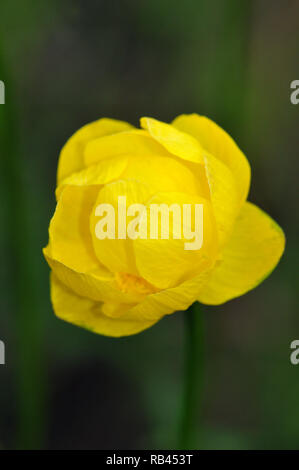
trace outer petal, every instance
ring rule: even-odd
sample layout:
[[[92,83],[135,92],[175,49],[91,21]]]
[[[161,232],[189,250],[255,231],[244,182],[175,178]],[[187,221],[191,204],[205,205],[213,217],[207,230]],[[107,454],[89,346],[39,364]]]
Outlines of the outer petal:
[[[91,140],[100,137],[128,130],[134,127],[125,122],[106,118],[103,118],[86,125],[79,129],[65,144],[61,151],[58,165],[57,180],[58,184],[63,179],[75,172],[79,171],[85,167],[83,155],[86,144]]]
[[[101,265],[94,254],[89,227],[89,217],[93,206],[96,200],[99,190],[99,186],[66,186],[61,195],[56,207],[54,215],[50,223],[49,232],[49,241],[51,249],[51,257],[63,263],[72,269],[81,272],[95,270]]]
[[[51,298],[54,310],[57,316],[62,319],[69,322],[88,329],[100,334],[116,337],[131,335],[142,331],[148,328],[154,324],[165,315],[174,313],[175,311],[187,309],[197,298],[202,285],[206,280],[208,272],[200,274],[176,287],[172,288],[153,294],[149,295],[141,302],[134,306],[123,308],[123,306],[116,306],[117,312],[111,312],[110,305],[98,303],[79,296],[66,287],[52,274],[51,279]]]
[[[141,127],[147,130],[153,138],[167,149],[172,154],[185,160],[203,164],[203,150],[198,141],[188,134],[179,131],[173,126],[148,117],[143,117],[141,120]]]
[[[51,298],[54,311],[59,318],[102,335],[117,337],[131,335],[138,333],[148,328],[158,321],[160,316],[153,320],[146,320],[140,319],[136,316],[126,312],[120,317],[116,318],[107,316],[103,314],[103,304],[79,296],[66,287],[53,275],[51,277]]]
[[[43,252],[47,261],[59,279],[80,295],[96,300],[111,301],[129,303],[140,301],[144,296],[136,295],[129,295],[120,291],[114,277],[99,261],[94,253],[89,226],[91,210],[96,200],[99,191],[97,186],[66,186],[58,202],[55,213],[50,223],[49,234],[50,244]]]
[[[284,235],[281,229],[269,216],[256,206],[250,203],[245,203],[236,221],[234,229],[231,238],[223,252],[223,260],[216,268],[198,296],[198,300],[205,304],[217,305],[244,294],[255,287],[260,283],[270,274],[277,264],[283,252],[285,243]]]
[[[231,137],[219,126],[207,117],[194,114],[189,115],[183,115],[179,116],[173,121],[172,125],[178,129],[191,135],[199,141],[202,147],[210,153],[224,162],[231,170],[234,174],[240,199],[240,206],[246,199],[248,194],[250,183],[250,167],[247,159]]]

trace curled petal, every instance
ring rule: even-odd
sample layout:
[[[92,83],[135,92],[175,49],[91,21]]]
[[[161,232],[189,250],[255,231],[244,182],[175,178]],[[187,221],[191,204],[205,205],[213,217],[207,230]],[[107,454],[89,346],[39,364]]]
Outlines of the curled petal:
[[[250,183],[250,167],[248,161],[243,153],[231,137],[219,126],[207,117],[196,114],[178,116],[172,123],[174,127],[195,137],[203,148],[215,157],[219,159],[230,168],[235,178],[239,196],[239,205],[241,206],[246,199],[248,194]]]
[[[185,160],[203,164],[203,150],[198,141],[190,135],[184,132],[179,131],[173,126],[148,117],[143,117],[141,120],[141,127],[147,130],[151,136],[172,154]]]
[[[80,171],[85,167],[84,156],[84,152],[86,145],[89,141],[103,136],[125,131],[133,128],[134,127],[125,122],[107,118],[103,118],[86,125],[81,128],[70,137],[62,149],[60,154],[57,175],[57,182],[59,185],[61,181],[73,173]]]

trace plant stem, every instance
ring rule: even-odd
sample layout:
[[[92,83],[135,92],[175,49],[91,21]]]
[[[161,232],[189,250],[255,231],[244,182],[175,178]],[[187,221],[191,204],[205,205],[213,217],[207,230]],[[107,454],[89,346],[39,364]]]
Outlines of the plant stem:
[[[198,417],[197,412],[202,393],[203,378],[203,321],[201,308],[198,302],[194,302],[184,314],[185,326],[184,363],[183,395],[179,427],[179,436],[178,449],[195,449],[195,438],[198,421]]]

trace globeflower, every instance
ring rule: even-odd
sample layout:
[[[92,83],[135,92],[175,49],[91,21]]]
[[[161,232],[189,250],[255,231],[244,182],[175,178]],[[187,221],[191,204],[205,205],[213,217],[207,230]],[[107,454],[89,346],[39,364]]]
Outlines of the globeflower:
[[[262,282],[276,266],[284,250],[285,238],[282,230],[270,216],[247,200],[250,183],[250,166],[245,156],[230,136],[209,118],[195,114],[178,116],[170,125],[148,117],[141,118],[141,129],[136,128],[125,122],[104,118],[82,127],[65,144],[59,157],[56,194],[57,206],[49,228],[49,244],[43,251],[51,270],[51,298],[54,311],[59,318],[104,335],[117,337],[135,334],[153,325],[164,316],[187,308],[196,301],[209,305],[218,305],[244,294]],[[181,228],[182,219],[170,219],[167,227],[173,236],[143,236],[149,229],[145,222],[152,205],[167,207],[174,206],[182,210],[189,205],[202,208],[202,242],[199,249],[185,249],[187,238],[176,233],[187,233]],[[100,207],[112,207],[115,218],[112,228],[113,234],[124,233],[120,229],[119,198],[125,198],[126,204],[137,210],[126,218],[126,225],[134,220],[134,236],[99,236]],[[162,235],[163,229],[161,220],[157,223]]]

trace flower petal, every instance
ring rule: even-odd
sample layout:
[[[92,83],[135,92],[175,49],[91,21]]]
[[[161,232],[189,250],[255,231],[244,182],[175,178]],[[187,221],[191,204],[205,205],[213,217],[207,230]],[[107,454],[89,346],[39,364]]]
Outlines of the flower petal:
[[[197,274],[208,269],[214,264],[218,250],[217,236],[213,214],[210,202],[200,197],[182,193],[159,193],[147,202],[147,210],[140,222],[140,231],[144,230],[147,235],[146,239],[138,238],[133,241],[134,250],[136,258],[136,264],[139,274],[150,283],[161,289],[172,287]],[[195,237],[191,240],[184,237],[184,228],[195,230],[195,209],[196,204],[203,205],[203,221],[198,216],[199,233],[197,234],[199,247],[197,249],[194,242]],[[157,217],[151,212],[155,205],[164,204],[166,219],[169,223],[168,233],[164,232],[165,239],[160,238],[163,228],[161,221],[162,217]],[[179,220],[173,217],[171,212],[166,212],[175,204],[180,212]],[[185,216],[182,210],[185,204],[190,206],[192,214]],[[152,235],[151,230],[157,228],[157,235]],[[186,245],[192,243],[192,249],[186,249]],[[203,230],[203,238],[201,247],[200,235]],[[159,237],[156,239],[152,236]]]
[[[120,290],[120,286],[113,275],[103,267],[93,271],[80,272],[70,268],[59,261],[52,258],[50,248],[48,245],[43,251],[45,257],[55,276],[66,286],[78,295],[96,301],[116,304],[131,305],[142,301],[145,297],[142,293],[134,291],[127,292]]]
[[[140,332],[152,326],[166,314],[171,314],[179,310],[185,310],[196,300],[201,287],[206,280],[207,273],[202,273],[176,287],[172,288],[153,294],[149,295],[141,302],[134,306],[128,306],[118,305],[110,307],[110,305],[94,302],[89,299],[78,296],[59,281],[56,276],[51,273],[51,298],[54,310],[57,316],[62,319],[69,322],[88,329],[96,333],[114,337],[118,337],[130,335]]]
[[[144,204],[149,198],[151,194],[150,188],[145,184],[132,180],[121,180],[105,185],[100,191],[91,213],[90,220],[90,230],[92,238],[94,250],[99,261],[111,271],[115,273],[117,272],[128,273],[138,275],[136,267],[131,238],[122,238],[118,237],[118,222],[119,214],[118,207],[119,197],[126,197],[126,208],[121,204],[122,216],[124,219],[125,237],[127,225],[130,219],[126,217],[128,206],[132,204]],[[112,214],[113,218],[113,223],[115,231],[115,238],[108,237],[103,239],[99,239],[96,234],[96,228],[98,223],[101,219],[96,214],[96,208],[103,204],[108,204],[112,206],[114,213]]]
[[[256,206],[247,202],[242,208],[238,217],[231,237],[223,252],[223,259],[213,271],[207,282],[203,287],[198,299],[201,302],[205,304],[217,305],[244,294],[258,285],[270,274],[277,264],[283,252],[285,243],[284,235],[280,227],[264,212]]]
[[[151,189],[153,194],[162,191],[170,191],[183,192],[196,195],[203,195],[205,190],[203,186],[202,181],[193,174],[192,170],[187,167],[182,161],[171,156],[168,157],[152,155],[150,156],[134,157],[128,158],[128,164],[122,175],[122,178],[127,179],[132,179],[148,185]]]
[[[66,186],[62,193],[57,205],[55,213],[51,221],[49,231],[49,245],[44,250],[44,254],[48,263],[60,280],[80,295],[96,300],[130,303],[140,301],[145,295],[130,295],[121,291],[112,273],[100,263],[94,252],[90,230],[90,215],[98,194],[99,189],[95,186]]]
[[[202,147],[217,158],[224,162],[231,170],[235,178],[238,190],[240,201],[240,206],[246,199],[248,194],[250,183],[250,167],[248,161],[243,153],[231,137],[219,126],[207,117],[196,114],[180,115],[173,121],[172,125],[176,128],[191,135],[197,139]]]
[[[62,191],[67,185],[80,186],[102,185],[113,181],[114,180],[119,178],[124,171],[128,164],[128,158],[123,156],[110,160],[101,161],[98,163],[90,166],[78,172],[72,174],[68,177],[62,180],[56,190],[56,199],[58,200],[60,196]]]
[[[141,127],[147,130],[153,138],[167,149],[172,154],[185,160],[203,164],[203,151],[198,141],[188,134],[178,130],[173,126],[148,117],[144,117],[140,119]]]
[[[89,225],[89,218],[99,192],[99,186],[66,186],[62,192],[49,228],[49,241],[51,249],[51,257],[61,262],[76,271],[83,272],[95,270],[99,267],[100,263],[94,253]]]
[[[92,331],[96,333],[108,336],[118,337],[136,334],[148,328],[158,321],[159,317],[153,320],[145,321],[132,314],[124,312],[120,317],[110,317],[103,314],[103,304],[81,297],[77,295],[65,286],[52,274],[51,279],[51,299],[54,311],[57,316],[63,320],[74,324]]]
[[[144,130],[137,129],[131,131],[123,132],[116,134],[110,135],[89,141],[85,148],[84,155],[85,165],[88,166],[98,162],[101,160],[122,155],[144,157],[159,155],[170,156],[169,153]]]
[[[200,291],[207,279],[210,273],[209,270],[198,274],[192,278],[185,281],[179,285],[147,296],[144,300],[129,310],[130,315],[150,321],[156,318],[182,310],[186,310],[191,304],[197,300]]]
[[[239,210],[239,200],[235,180],[231,171],[222,161],[210,154],[206,153],[204,157],[207,178],[210,190],[210,195],[216,221],[218,232],[219,242],[220,248],[224,245],[230,234],[237,215]]]
[[[58,184],[65,178],[75,172],[79,171],[85,167],[83,155],[86,144],[91,140],[100,137],[128,130],[134,127],[125,122],[106,118],[103,118],[86,125],[81,128],[71,136],[62,149],[60,154],[58,166],[57,179]]]

